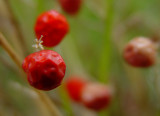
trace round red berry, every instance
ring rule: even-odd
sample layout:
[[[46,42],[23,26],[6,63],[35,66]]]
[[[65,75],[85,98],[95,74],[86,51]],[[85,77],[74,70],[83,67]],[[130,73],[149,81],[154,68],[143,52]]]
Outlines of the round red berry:
[[[66,82],[66,89],[71,99],[77,102],[79,102],[81,98],[81,92],[83,88],[86,84],[87,83],[86,80],[82,79],[83,78],[72,76],[74,77],[70,77]]]
[[[61,6],[65,12],[71,15],[74,15],[78,13],[80,9],[82,2],[82,0],[59,0],[59,2]]]
[[[39,16],[38,17],[36,21],[35,28],[35,32],[38,39],[43,35],[42,41],[44,42],[41,44],[47,47],[52,47],[58,45],[62,40],[67,33],[68,33],[69,29],[69,25],[65,17],[57,12],[53,10],[49,10],[51,11],[45,12]]]
[[[106,86],[101,84],[94,83],[90,83],[86,85],[83,89],[81,95],[81,102],[88,108],[95,111],[99,111],[107,107],[109,104],[111,100],[111,93],[110,89]]]
[[[153,65],[155,63],[156,59],[156,48],[154,43],[150,40],[146,38],[142,37],[137,37],[139,38],[136,38],[130,41],[126,46],[124,50],[124,51],[123,55],[126,62],[131,65],[135,67],[149,67]]]
[[[27,78],[30,85],[38,89],[43,90],[50,90],[55,88],[59,86],[60,85],[63,78],[65,74],[66,66],[64,61],[61,56],[57,53],[51,50],[41,50],[41,51],[33,53],[26,57],[23,62],[22,66],[24,70],[27,74]]]

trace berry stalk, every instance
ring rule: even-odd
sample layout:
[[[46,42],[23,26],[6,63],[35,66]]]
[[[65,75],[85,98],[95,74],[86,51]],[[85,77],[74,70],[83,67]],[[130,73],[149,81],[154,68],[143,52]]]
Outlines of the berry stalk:
[[[21,67],[22,61],[20,57],[20,55],[19,57],[17,53],[16,55],[16,53],[12,48],[8,42],[6,40],[2,33],[0,31],[0,44],[13,60],[17,65],[21,70]],[[34,90],[39,97],[44,106],[46,106],[51,115],[57,116],[61,116],[60,112],[58,110],[51,100],[50,99],[46,94],[40,91],[36,90],[32,88],[29,88]]]

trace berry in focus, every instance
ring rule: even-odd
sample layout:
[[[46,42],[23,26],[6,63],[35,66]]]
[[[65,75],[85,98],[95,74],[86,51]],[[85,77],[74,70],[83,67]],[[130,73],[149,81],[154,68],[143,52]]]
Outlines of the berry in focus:
[[[33,53],[26,57],[23,62],[22,67],[27,74],[27,78],[30,85],[38,89],[43,90],[51,90],[57,87],[61,84],[63,77],[64,79],[65,74],[66,66],[64,61],[61,56],[57,53],[51,50],[41,50],[41,51]]]

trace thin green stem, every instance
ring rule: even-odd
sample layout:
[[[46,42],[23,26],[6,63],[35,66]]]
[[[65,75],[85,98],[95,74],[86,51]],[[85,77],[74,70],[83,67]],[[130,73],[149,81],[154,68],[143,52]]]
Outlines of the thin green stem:
[[[106,13],[105,25],[104,38],[103,44],[100,56],[99,64],[99,68],[98,72],[99,80],[102,82],[107,82],[108,84],[109,79],[109,75],[111,67],[111,62],[112,52],[111,48],[112,42],[111,43],[112,35],[113,20],[114,18],[114,0],[107,0],[106,2],[107,6]],[[98,114],[100,116],[109,116],[109,115],[108,111],[103,111]]]
[[[74,37],[73,39],[72,34],[69,34],[64,43],[66,43],[61,46],[63,50],[64,56],[65,59],[68,64],[68,71],[69,69],[71,73],[69,74],[75,74],[80,75],[86,77],[90,77],[86,71],[85,71],[80,58],[78,52],[78,51],[75,44]]]
[[[106,15],[105,24],[104,39],[102,48],[100,57],[99,62],[99,66],[98,75],[101,82],[108,82],[108,78],[111,66],[111,58],[112,54],[110,53],[112,52],[111,48],[112,50],[111,46],[112,42],[111,44],[112,34],[112,30],[114,11],[114,0],[107,0],[106,2],[107,6]]]

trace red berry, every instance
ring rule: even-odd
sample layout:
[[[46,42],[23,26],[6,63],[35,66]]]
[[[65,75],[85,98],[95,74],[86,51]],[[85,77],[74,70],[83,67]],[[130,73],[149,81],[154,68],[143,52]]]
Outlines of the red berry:
[[[73,77],[69,78],[66,82],[66,88],[69,95],[71,99],[77,102],[79,102],[81,97],[81,92],[83,88],[86,84],[87,83],[86,80],[83,79],[78,77]]]
[[[53,10],[49,10],[51,11],[45,12],[38,17],[35,25],[35,32],[38,39],[43,35],[42,41],[44,42],[42,44],[47,47],[51,47],[55,46],[61,42],[61,41],[68,32],[69,30],[69,26],[67,21],[65,17],[57,12]]]
[[[59,0],[59,2],[64,11],[71,15],[73,15],[77,14],[80,9],[82,2],[82,0]]]
[[[66,66],[63,59],[62,58],[59,54],[51,50],[41,50],[41,51],[33,53],[26,57],[23,62],[22,66],[24,70],[27,74],[27,78],[31,86],[32,86],[38,89],[43,90],[50,90],[55,88],[60,85],[63,78],[65,74]]]
[[[111,92],[109,88],[107,88],[107,86],[95,83],[90,83],[86,85],[83,89],[81,95],[81,102],[88,108],[95,111],[99,111],[103,109],[108,106],[111,100]]]
[[[150,40],[146,38],[142,37],[137,37],[139,38],[136,38],[130,41],[125,48],[124,53],[123,53],[125,61],[129,64],[135,67],[148,67],[152,66],[155,63],[156,59],[156,48],[154,43]]]

